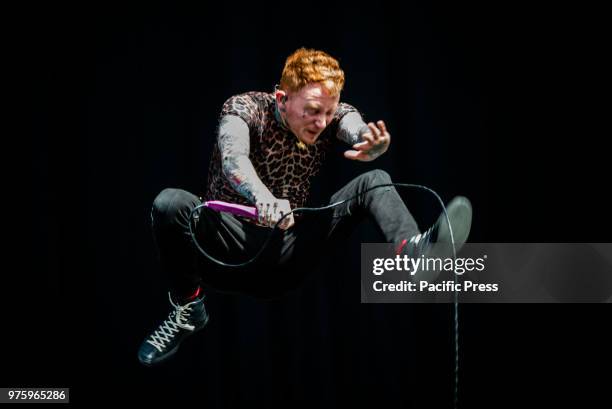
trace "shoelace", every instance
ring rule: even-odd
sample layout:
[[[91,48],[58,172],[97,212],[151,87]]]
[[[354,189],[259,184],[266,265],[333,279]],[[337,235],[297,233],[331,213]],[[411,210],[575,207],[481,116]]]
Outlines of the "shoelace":
[[[180,331],[182,329],[190,331],[194,330],[195,326],[187,323],[190,317],[191,309],[192,305],[197,301],[192,302],[182,306],[174,303],[169,292],[169,300],[174,309],[169,316],[151,336],[146,342],[155,347],[160,353],[166,348],[166,344],[172,340]]]

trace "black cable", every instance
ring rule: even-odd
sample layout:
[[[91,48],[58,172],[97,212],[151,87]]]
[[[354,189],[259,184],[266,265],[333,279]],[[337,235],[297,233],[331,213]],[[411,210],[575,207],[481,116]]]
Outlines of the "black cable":
[[[293,213],[309,213],[324,211],[336,207],[356,198],[374,189],[385,187],[394,186],[414,188],[425,190],[433,194],[439,202],[445,216],[448,226],[450,235],[453,254],[453,266],[456,266],[456,247],[451,223],[444,203],[438,194],[433,190],[425,186],[416,184],[393,183],[372,186],[352,197],[326,206],[315,208],[297,208],[284,215],[276,222],[262,246],[255,256],[243,263],[233,264],[226,263],[215,258],[205,252],[198,242],[192,227],[192,221],[197,220],[199,216],[200,209],[206,206],[205,204],[197,205],[191,212],[189,218],[189,231],[192,239],[199,252],[211,261],[223,267],[236,268],[244,267],[255,262],[264,251],[271,239],[274,232],[282,222],[284,218]],[[454,385],[454,408],[457,409],[458,405],[459,341],[458,292],[454,290],[454,342],[455,352]],[[457,275],[455,272],[454,277],[455,288],[457,283]]]

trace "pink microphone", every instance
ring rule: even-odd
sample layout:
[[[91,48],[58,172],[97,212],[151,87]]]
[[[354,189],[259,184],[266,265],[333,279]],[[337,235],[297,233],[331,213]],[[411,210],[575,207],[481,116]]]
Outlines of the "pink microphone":
[[[258,219],[258,213],[256,207],[252,207],[220,201],[210,201],[204,202],[204,206],[217,211],[222,212],[227,212],[235,215],[249,217],[249,218]]]

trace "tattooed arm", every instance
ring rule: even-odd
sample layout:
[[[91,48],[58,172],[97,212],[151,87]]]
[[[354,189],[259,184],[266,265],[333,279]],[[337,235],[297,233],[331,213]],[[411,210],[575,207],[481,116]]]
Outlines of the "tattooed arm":
[[[218,144],[221,155],[223,173],[237,192],[247,199],[250,203],[256,203],[257,199],[272,196],[272,194],[259,178],[249,158],[250,148],[249,128],[245,122],[241,118],[231,115],[226,115],[221,118],[218,135]]]
[[[250,202],[257,206],[260,224],[274,225],[282,215],[291,211],[289,201],[276,199],[270,191],[259,178],[253,165],[249,158],[250,146],[249,128],[246,122],[238,116],[226,115],[221,118],[218,135],[218,144],[221,155],[223,173],[234,189]],[[293,215],[284,218],[281,228],[287,228],[293,226]]]
[[[362,141],[362,135],[370,130],[358,112],[349,112],[340,120],[338,129],[337,138],[350,145],[353,145]]]

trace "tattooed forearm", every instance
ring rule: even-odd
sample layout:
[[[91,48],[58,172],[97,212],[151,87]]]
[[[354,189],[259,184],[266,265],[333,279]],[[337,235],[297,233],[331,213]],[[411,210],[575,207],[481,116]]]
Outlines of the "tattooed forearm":
[[[252,203],[256,202],[258,197],[265,197],[269,192],[265,185],[260,181],[252,164],[247,156],[226,156],[223,161],[223,170],[225,175],[228,179],[235,190]]]
[[[249,158],[250,148],[249,130],[247,125],[240,117],[228,115],[222,118],[220,122],[218,136],[218,144],[222,159],[223,172],[235,190],[252,203],[256,202],[258,198],[270,197],[272,194],[259,178],[253,165]]]
[[[342,119],[339,124],[337,138],[350,145],[353,145],[362,141],[361,135],[369,130],[368,126],[363,120],[360,114],[356,112],[348,112]]]

